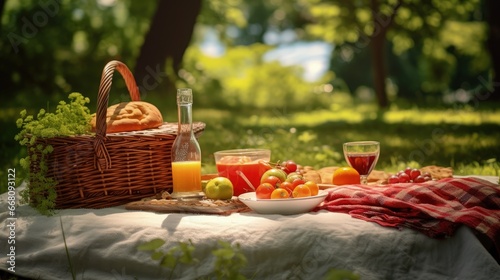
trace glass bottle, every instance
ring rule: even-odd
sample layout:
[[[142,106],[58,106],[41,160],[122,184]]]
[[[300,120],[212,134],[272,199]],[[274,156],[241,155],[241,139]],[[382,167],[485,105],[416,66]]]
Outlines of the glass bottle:
[[[172,197],[185,197],[198,196],[202,195],[201,182],[201,152],[199,144],[193,132],[192,119],[192,107],[193,101],[192,90],[188,88],[182,88],[177,90],[178,120],[178,132],[172,147],[172,161],[173,190]]]

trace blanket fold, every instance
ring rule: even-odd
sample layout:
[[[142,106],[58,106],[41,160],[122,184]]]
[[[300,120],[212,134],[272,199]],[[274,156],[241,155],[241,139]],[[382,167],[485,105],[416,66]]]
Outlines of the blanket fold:
[[[451,236],[459,225],[463,224],[475,230],[492,241],[498,254],[500,251],[500,189],[498,185],[482,179],[471,177],[464,178],[448,178],[437,181],[431,181],[423,183],[406,183],[376,186],[350,185],[332,188],[324,202],[314,209],[314,211],[324,210],[347,213],[356,218],[377,223],[383,226],[400,228],[405,227],[414,229],[434,238],[441,238]]]

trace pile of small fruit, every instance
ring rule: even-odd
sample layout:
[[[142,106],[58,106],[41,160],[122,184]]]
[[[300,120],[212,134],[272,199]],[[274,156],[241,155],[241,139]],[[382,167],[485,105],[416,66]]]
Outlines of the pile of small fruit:
[[[429,181],[433,180],[432,179],[431,175],[427,172],[423,172],[423,174],[419,169],[408,167],[404,170],[400,170],[397,174],[391,175],[388,179],[388,184],[403,183],[421,183]]]
[[[280,163],[267,163],[270,168],[262,175],[260,183],[256,190],[256,195],[257,199],[283,199],[305,197],[314,196],[318,194],[319,188],[315,182],[305,180],[302,174],[298,169],[297,165],[293,160],[288,160]]]

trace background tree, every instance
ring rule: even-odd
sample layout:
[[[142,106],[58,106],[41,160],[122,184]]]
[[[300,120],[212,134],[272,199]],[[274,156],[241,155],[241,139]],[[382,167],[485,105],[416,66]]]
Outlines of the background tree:
[[[3,106],[16,106],[16,104],[55,104],[73,90],[93,98],[96,94],[102,69],[109,60],[116,59],[122,60],[128,65],[133,65],[143,39],[147,27],[155,7],[153,2],[148,1],[138,6],[128,0],[113,2],[113,5],[103,5],[104,1],[87,1],[83,2],[61,1],[10,0],[6,1],[2,21],[0,48],[0,56],[2,60],[0,67],[0,74],[3,78],[1,88],[2,102]],[[128,96],[119,97],[115,95],[113,99],[119,98],[125,100]],[[116,86],[120,87],[121,81],[117,80]],[[50,8],[44,5],[51,3]]]
[[[473,89],[479,84],[478,76],[485,76],[490,69],[489,56],[483,50],[487,30],[478,0],[423,1],[409,0],[348,1],[305,0],[300,2],[279,0],[268,1],[230,0],[196,1],[200,6],[185,7],[185,3],[177,3],[167,9],[158,5],[170,5],[168,1],[151,2],[121,1],[90,1],[82,3],[64,2],[57,7],[57,12],[47,15],[47,20],[35,28],[36,32],[24,34],[29,24],[33,24],[33,17],[44,11],[43,2],[32,0],[6,1],[2,21],[0,52],[3,62],[0,66],[0,74],[7,79],[1,84],[4,100],[17,103],[57,101],[69,91],[75,90],[91,96],[95,92],[103,65],[111,59],[120,59],[136,70],[136,77],[140,86],[147,90],[154,88],[158,92],[163,92],[157,85],[178,80],[188,81],[179,62],[189,45],[196,49],[208,30],[217,30],[226,49],[258,43],[274,46],[294,41],[324,40],[335,45],[331,68],[336,72],[336,79],[344,79],[353,92],[358,85],[372,86],[367,82],[376,80],[383,84],[389,77],[397,87],[398,95],[410,98],[432,96],[460,88]],[[174,23],[187,28],[176,28],[177,34],[161,36],[168,28],[152,21],[156,12],[159,15],[184,7],[188,12],[176,14],[189,18],[193,26]],[[385,33],[385,38],[380,55],[373,55],[374,36]],[[199,82],[210,80],[213,85],[222,84],[223,76],[213,80],[205,79],[207,72],[198,69],[194,78]],[[365,59],[381,58],[376,64],[382,71],[366,71],[368,63]],[[168,48],[175,47],[176,60],[164,58]],[[379,94],[379,104],[385,105],[384,95]],[[157,17],[157,21],[174,18],[170,16]],[[374,75],[388,72],[384,79]],[[145,84],[143,79],[149,75],[151,79]],[[115,86],[123,88],[118,78]],[[385,90],[386,86],[377,86]]]
[[[190,43],[197,17],[201,9],[201,0],[191,0],[189,1],[159,1],[148,32],[145,37],[143,44],[134,69],[134,75],[140,86],[142,86],[142,92],[150,90],[156,87],[165,79],[164,86],[171,92],[175,91],[175,86],[173,82],[166,78],[165,67],[168,60],[174,74],[180,70],[183,57],[186,49]]]
[[[256,43],[260,43],[274,45],[281,43],[280,39],[271,39],[265,37],[271,34],[279,36],[282,31],[295,32],[293,39],[298,39],[302,36],[300,34],[306,20],[302,16],[302,14],[295,1],[287,1],[279,0],[275,1],[257,0],[253,1],[245,1],[241,6],[246,18],[247,24],[241,27],[236,38],[233,43],[237,45],[248,45]]]
[[[494,100],[500,101],[500,18],[496,14],[500,9],[500,1],[490,0],[486,0],[486,16],[489,27],[487,46],[491,55],[492,64],[493,68],[493,74],[491,92],[492,94],[490,98]]]
[[[5,5],[6,0],[0,0],[0,19],[3,14],[3,12]]]
[[[435,70],[438,77],[442,77],[439,67],[444,63],[455,63],[454,58],[449,55],[448,48],[453,47],[459,51],[468,50],[476,46],[479,40],[454,40],[457,38],[446,38],[447,30],[466,26],[478,32],[465,35],[484,37],[485,25],[474,21],[472,17],[479,7],[479,0],[458,1],[460,0],[444,1],[388,0],[384,1],[376,0],[350,1],[332,0],[326,1],[310,0],[303,2],[313,21],[306,28],[307,33],[314,37],[319,38],[336,45],[335,55],[351,58],[358,53],[362,53],[365,48],[369,48],[371,52],[371,58],[373,83],[379,106],[383,108],[388,105],[385,81],[387,77],[386,61],[387,57],[384,45],[387,39],[392,45],[392,50],[397,56],[415,47],[420,48],[430,66],[429,73]],[[490,65],[486,64],[476,66],[482,71]],[[464,34],[452,34],[460,36]],[[475,46],[464,46],[470,44]]]

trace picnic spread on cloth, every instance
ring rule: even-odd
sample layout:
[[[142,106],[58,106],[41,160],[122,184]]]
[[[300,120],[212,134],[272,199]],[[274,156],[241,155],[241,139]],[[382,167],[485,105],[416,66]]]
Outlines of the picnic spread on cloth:
[[[137,247],[156,238],[165,240],[167,249],[181,242],[190,242],[195,245],[199,265],[195,268],[183,268],[175,271],[173,279],[189,279],[209,275],[215,259],[211,252],[219,240],[239,245],[248,262],[242,273],[258,279],[319,279],[332,269],[353,271],[365,279],[493,279],[500,274],[500,266],[486,246],[498,243],[499,194],[498,177],[443,178],[437,182],[410,185],[358,186],[344,186],[330,189],[325,201],[313,211],[296,215],[262,215],[251,211],[234,213],[227,215],[180,213],[160,213],[153,211],[128,210],[121,206],[98,209],[59,209],[54,216],[42,216],[27,204],[17,207],[16,237],[16,275],[39,279],[66,279],[72,275],[67,261],[70,256],[77,278],[92,279],[164,279],[170,272]],[[7,255],[1,255],[0,269],[7,270]],[[8,220],[8,213],[0,213],[0,219],[5,224]],[[0,206],[6,208],[7,198],[2,194]],[[0,240],[6,240],[8,232],[1,231]],[[0,246],[5,253],[8,244],[4,242]],[[488,243],[480,236],[486,236]]]

